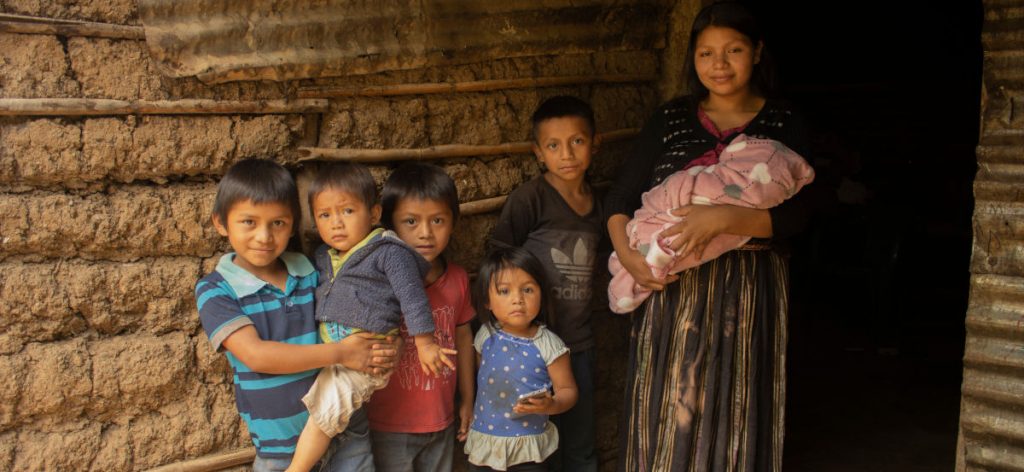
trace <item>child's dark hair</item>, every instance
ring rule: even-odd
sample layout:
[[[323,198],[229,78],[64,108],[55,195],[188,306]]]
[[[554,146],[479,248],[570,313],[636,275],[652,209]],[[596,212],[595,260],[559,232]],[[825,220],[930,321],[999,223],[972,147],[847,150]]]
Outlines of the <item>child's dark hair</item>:
[[[213,214],[222,224],[226,225],[230,209],[236,204],[247,200],[255,204],[280,203],[292,209],[293,229],[298,229],[301,212],[297,187],[291,174],[280,164],[266,159],[245,159],[233,164],[219,182],[213,208]]]
[[[691,31],[685,61],[685,74],[690,94],[697,98],[702,99],[708,95],[709,91],[699,80],[694,63],[695,50],[698,36],[708,27],[721,27],[733,29],[747,37],[755,49],[761,44],[760,60],[753,67],[750,83],[752,92],[768,97],[775,93],[776,73],[772,57],[764,43],[764,35],[753,13],[746,7],[736,1],[723,1],[706,6],[698,14],[694,20]]]
[[[543,266],[540,261],[527,250],[516,247],[498,247],[487,254],[482,261],[473,288],[473,299],[478,318],[483,326],[497,327],[497,321],[493,313],[487,306],[489,302],[489,289],[499,284],[499,274],[506,270],[521,269],[532,277],[538,284],[541,295],[541,307],[537,317],[533,319],[534,324],[547,324],[551,318],[549,314],[551,309],[549,287]]]
[[[308,201],[310,212],[314,212],[313,205],[316,196],[329,189],[337,190],[351,193],[363,202],[368,209],[373,207],[377,202],[377,190],[375,180],[367,167],[358,163],[344,162],[334,162],[318,169],[308,191]]]
[[[443,169],[435,165],[414,162],[404,164],[393,171],[384,184],[381,196],[382,212],[382,225],[388,229],[394,229],[393,220],[393,213],[399,202],[405,198],[440,201],[448,205],[452,213],[453,223],[459,219],[459,201],[458,192],[454,182]]]
[[[596,133],[596,128],[593,110],[588,103],[576,97],[563,95],[550,98],[544,101],[534,112],[531,119],[532,123],[532,137],[535,142],[539,139],[538,132],[539,125],[546,120],[554,118],[571,117],[578,117],[583,119],[587,124],[591,137]]]

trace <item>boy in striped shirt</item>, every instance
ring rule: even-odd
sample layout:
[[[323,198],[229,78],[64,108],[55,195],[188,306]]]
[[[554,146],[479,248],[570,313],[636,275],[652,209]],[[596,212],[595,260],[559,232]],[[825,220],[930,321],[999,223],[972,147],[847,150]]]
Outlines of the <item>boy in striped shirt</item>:
[[[197,282],[196,297],[200,320],[214,349],[225,352],[233,371],[237,409],[247,425],[258,455],[252,467],[256,471],[284,470],[291,461],[297,440],[309,414],[301,400],[316,378],[319,368],[339,363],[351,369],[378,374],[393,367],[397,359],[396,341],[355,335],[335,344],[319,344],[313,305],[318,275],[305,255],[285,251],[298,225],[300,210],[297,189],[291,176],[282,166],[267,160],[249,159],[235,164],[219,183],[212,219],[219,234],[228,238],[233,251],[223,256],[214,271]],[[335,439],[334,454],[327,456],[327,470],[365,470],[366,464],[355,463],[370,456],[365,412],[358,412],[346,431]]]

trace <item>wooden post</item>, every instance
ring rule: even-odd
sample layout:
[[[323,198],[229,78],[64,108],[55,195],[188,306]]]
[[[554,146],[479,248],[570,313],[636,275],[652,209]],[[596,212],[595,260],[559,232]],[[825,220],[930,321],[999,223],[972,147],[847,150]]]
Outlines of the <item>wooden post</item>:
[[[145,40],[144,27],[57,19],[0,13],[0,32],[31,34],[49,34],[63,36],[73,36],[96,37],[116,39]]]
[[[298,96],[304,98],[355,97],[370,97],[472,92],[531,88],[550,87],[599,83],[651,82],[657,80],[658,76],[633,74],[613,74],[609,75],[545,77],[514,79],[488,80],[461,82],[382,85],[373,85],[357,87],[304,87],[299,90]]]
[[[321,160],[340,160],[369,163],[378,163],[395,161],[439,159],[505,154],[522,154],[530,152],[532,143],[528,141],[485,145],[452,144],[433,146],[425,148],[373,149],[301,147],[298,149],[299,155],[298,161]],[[639,129],[622,129],[600,134],[601,141],[605,143],[619,141],[631,138],[638,134]]]
[[[254,461],[256,454],[255,448],[250,447],[246,449],[210,455],[194,459],[166,465],[151,469],[147,472],[208,472],[220,470],[230,467],[252,463]]]
[[[200,99],[191,99],[168,101],[130,101],[106,99],[60,98],[27,99],[17,98],[0,99],[0,116],[68,116],[178,114],[278,114],[324,112],[329,106],[328,100],[318,99],[240,101],[224,101]]]

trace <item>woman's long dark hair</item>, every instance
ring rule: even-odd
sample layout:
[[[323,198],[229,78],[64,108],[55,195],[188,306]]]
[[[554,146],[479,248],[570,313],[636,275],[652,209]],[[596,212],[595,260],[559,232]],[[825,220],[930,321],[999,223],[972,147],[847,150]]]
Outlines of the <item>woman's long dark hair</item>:
[[[715,3],[703,8],[695,18],[691,29],[685,61],[684,72],[688,82],[687,86],[690,94],[699,99],[706,98],[710,91],[700,82],[694,64],[694,58],[697,38],[707,28],[713,26],[733,29],[747,37],[755,49],[761,43],[760,60],[753,67],[751,78],[751,91],[764,97],[771,97],[776,91],[776,73],[773,58],[764,43],[763,33],[751,11],[739,3],[731,1]]]
[[[488,309],[490,288],[496,286],[499,282],[498,278],[503,270],[520,269],[529,275],[537,282],[541,295],[541,302],[540,311],[532,324],[547,324],[550,319],[550,299],[549,286],[546,279],[543,265],[531,253],[524,249],[512,247],[501,247],[493,250],[484,257],[479,268],[473,287],[473,298],[477,316],[482,325],[486,327],[497,328],[497,321],[492,311]]]

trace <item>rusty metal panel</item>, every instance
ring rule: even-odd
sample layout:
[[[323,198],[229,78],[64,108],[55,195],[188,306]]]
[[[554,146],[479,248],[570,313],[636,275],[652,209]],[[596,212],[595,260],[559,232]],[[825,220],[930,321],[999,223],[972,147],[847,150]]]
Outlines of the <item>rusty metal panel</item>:
[[[975,183],[974,244],[971,264],[972,278],[968,311],[957,465],[957,471],[1024,471],[1024,0],[986,0],[984,4],[985,11],[982,38],[985,52],[984,63],[981,141],[977,149],[978,167]]]
[[[394,70],[488,61],[500,58],[616,50],[637,50],[663,47],[665,22],[660,20],[669,12],[669,0],[324,0],[316,2],[297,0],[139,0],[139,8],[150,51],[163,73],[174,77],[195,76],[210,83],[237,80],[281,80],[352,75]]]

